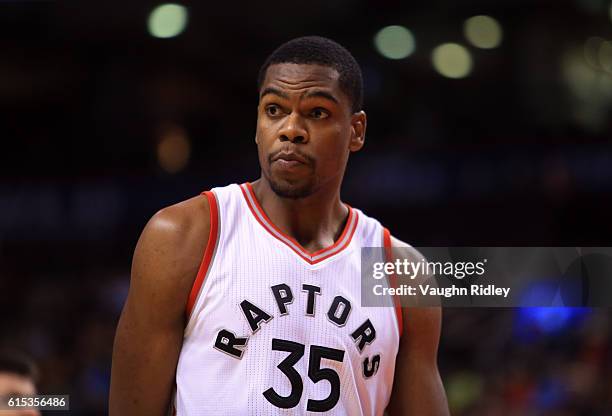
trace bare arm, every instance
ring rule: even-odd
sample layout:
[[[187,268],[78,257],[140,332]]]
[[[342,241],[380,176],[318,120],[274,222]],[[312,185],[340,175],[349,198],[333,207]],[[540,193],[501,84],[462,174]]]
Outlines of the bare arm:
[[[421,308],[402,308],[403,326],[403,332],[397,357],[394,384],[391,399],[387,410],[390,416],[402,415],[411,416],[446,416],[450,415],[444,388],[440,376],[437,364],[437,357],[441,326],[441,307],[423,307]],[[404,246],[406,245],[393,238],[393,247]]]
[[[138,242],[133,258],[130,289],[117,329],[114,345],[109,406],[110,416],[166,415],[174,386],[176,367],[183,339],[186,303],[202,257],[210,226],[208,202],[205,197],[197,197],[158,212],[147,224]]]

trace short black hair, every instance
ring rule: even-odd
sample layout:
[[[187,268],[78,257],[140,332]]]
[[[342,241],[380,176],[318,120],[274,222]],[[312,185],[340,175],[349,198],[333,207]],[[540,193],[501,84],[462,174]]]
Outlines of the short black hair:
[[[9,373],[14,374],[31,379],[35,384],[38,380],[39,374],[37,366],[31,358],[25,354],[20,352],[8,349],[4,349],[0,351],[0,373]]]
[[[291,40],[281,45],[269,55],[259,70],[258,81],[258,89],[260,90],[265,78],[268,67],[274,64],[285,63],[308,64],[317,64],[334,68],[339,74],[339,84],[341,89],[350,99],[353,113],[361,110],[363,103],[363,82],[361,70],[353,55],[345,48],[333,40],[318,36],[306,36]]]

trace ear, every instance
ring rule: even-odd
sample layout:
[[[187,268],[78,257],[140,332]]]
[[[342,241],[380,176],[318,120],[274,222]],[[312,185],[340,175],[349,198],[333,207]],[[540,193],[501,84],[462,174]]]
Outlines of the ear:
[[[354,152],[359,151],[363,146],[365,141],[365,137],[367,122],[367,117],[365,111],[360,111],[355,113],[351,117],[351,137],[349,145],[349,151]]]

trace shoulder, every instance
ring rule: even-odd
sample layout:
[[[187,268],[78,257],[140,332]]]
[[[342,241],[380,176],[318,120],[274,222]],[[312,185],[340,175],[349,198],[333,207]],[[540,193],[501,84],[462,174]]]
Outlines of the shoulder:
[[[173,257],[173,253],[183,253],[176,261],[183,262],[194,261],[193,256],[201,255],[201,250],[207,242],[211,224],[210,217],[210,205],[206,196],[200,195],[162,209],[152,216],[145,227],[138,243],[137,250],[142,249],[153,255]]]
[[[197,196],[173,205],[163,208],[153,215],[145,227],[142,235],[161,242],[171,242],[183,246],[189,246],[194,240],[198,240],[202,238],[208,238],[208,233],[210,229],[210,212],[211,208],[207,198],[203,195]]]
[[[402,319],[406,328],[403,332],[403,338],[409,331],[411,339],[421,339],[423,335],[427,338],[433,337],[436,341],[439,336],[442,312],[440,307],[408,307],[404,306],[402,309]],[[420,262],[425,258],[418,250],[407,243],[395,237],[391,236],[391,244],[393,248],[394,257],[402,259],[406,259],[411,262]],[[406,303],[412,303],[410,298]]]
[[[143,230],[136,247],[132,264],[131,288],[136,289],[135,293],[157,296],[162,303],[171,303],[173,308],[180,305],[177,313],[184,308],[190,291],[198,271],[209,236],[211,226],[210,215],[211,207],[205,195],[201,195],[162,209],[152,216]]]
[[[160,260],[172,260],[174,266],[180,268],[198,266],[194,263],[199,263],[204,248],[208,240],[211,225],[210,216],[211,207],[207,197],[200,195],[164,208],[154,214],[145,227],[138,243],[137,250],[142,249],[151,255],[160,256]]]
[[[412,248],[409,244],[393,236],[391,236],[391,241],[392,247],[397,248]]]
[[[423,256],[418,250],[409,244],[391,235],[390,237],[391,241],[391,246],[394,250],[394,257],[398,257],[402,259],[406,259],[409,261],[417,262],[421,260]]]

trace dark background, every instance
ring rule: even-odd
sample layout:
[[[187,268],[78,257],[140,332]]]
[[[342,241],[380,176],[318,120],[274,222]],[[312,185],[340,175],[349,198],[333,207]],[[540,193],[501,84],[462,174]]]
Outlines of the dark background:
[[[141,228],[157,210],[215,186],[257,179],[258,169],[254,136],[257,100],[256,75],[266,56],[282,42],[301,35],[317,34],[333,38],[352,51],[363,68],[368,129],[365,149],[351,158],[343,189],[343,199],[381,221],[400,239],[421,246],[472,245],[610,246],[612,191],[612,59],[595,37],[612,40],[610,1],[418,1],[203,2],[183,3],[189,14],[186,30],[175,38],[159,39],[148,34],[147,18],[158,2],[140,1],[122,2],[0,1],[0,343],[32,353],[42,369],[40,392],[71,394],[72,414],[105,414],[114,328],[128,288],[130,259]],[[440,366],[454,415],[612,415],[610,315],[607,309],[447,309],[440,349]],[[432,66],[431,51],[445,41],[465,45],[473,57],[473,71],[464,79],[443,78]],[[416,39],[416,52],[403,60],[389,60],[378,54],[372,39],[381,28],[394,24],[409,27]],[[482,13],[495,17],[504,29],[500,47],[484,50],[469,45],[463,34],[463,20]],[[164,169],[159,156],[179,154],[183,142],[190,147],[188,163],[174,174]]]

